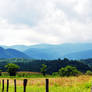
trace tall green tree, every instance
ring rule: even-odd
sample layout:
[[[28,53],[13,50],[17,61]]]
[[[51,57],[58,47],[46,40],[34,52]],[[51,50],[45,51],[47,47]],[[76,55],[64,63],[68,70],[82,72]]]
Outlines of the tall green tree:
[[[43,75],[44,77],[46,75],[47,69],[47,65],[43,64],[42,65],[41,72]]]
[[[16,73],[19,68],[19,66],[15,64],[10,63],[6,65],[5,64],[5,68],[7,68],[7,72],[8,72],[10,76],[16,76]]]

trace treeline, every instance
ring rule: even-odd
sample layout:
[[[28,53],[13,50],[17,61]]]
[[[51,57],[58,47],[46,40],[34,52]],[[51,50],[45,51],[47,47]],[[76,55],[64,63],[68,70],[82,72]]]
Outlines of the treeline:
[[[70,60],[66,58],[62,60],[61,59],[53,60],[37,60],[25,59],[21,58],[23,59],[12,58],[14,59],[1,59],[0,62],[0,68],[2,71],[6,71],[5,67],[3,67],[9,63],[13,63],[16,64],[20,66],[20,69],[17,71],[27,71],[36,72],[40,72],[41,70],[42,64],[48,65],[47,66],[47,74],[52,74],[54,72],[58,72],[59,70],[60,69],[67,66],[72,66],[77,68],[77,70],[83,73],[84,73],[88,70],[92,71],[92,68],[86,64],[85,64],[82,62],[75,60]]]
[[[80,61],[84,63],[85,64],[86,64],[90,67],[92,67],[92,58],[88,59],[81,59]]]

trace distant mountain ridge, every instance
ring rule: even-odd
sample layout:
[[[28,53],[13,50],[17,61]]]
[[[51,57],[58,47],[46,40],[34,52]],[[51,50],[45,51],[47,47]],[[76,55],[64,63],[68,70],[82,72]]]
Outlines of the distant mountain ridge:
[[[1,47],[0,48],[0,58],[29,58],[29,56],[24,53],[14,49],[5,49]]]
[[[84,60],[85,56],[83,53],[87,53],[87,57],[85,58],[90,58],[88,57],[92,58],[89,52],[85,52],[88,51],[92,50],[92,43],[68,43],[66,44],[53,45],[49,44],[39,44],[30,46],[20,45],[16,45],[7,47],[3,46],[2,47],[6,48],[10,48],[22,51],[24,53],[30,57],[30,58],[39,59],[48,59],[53,60],[51,59],[63,58],[68,57],[71,58],[69,57],[76,59],[78,59],[83,58]],[[72,56],[72,52],[74,55],[74,53],[78,53],[79,55],[78,57],[78,55],[75,57]]]
[[[69,59],[85,59],[92,58],[92,49],[90,50],[83,51],[71,53],[64,56],[65,57]]]
[[[67,44],[53,45],[45,44],[35,45],[26,50],[23,52],[30,56],[37,59],[50,59],[65,58],[66,56],[67,55],[73,53],[84,51],[91,50],[92,48],[92,43],[77,43],[71,44],[73,43],[69,43]],[[85,56],[85,54],[83,58],[83,53],[78,54],[82,56],[83,59]],[[87,54],[88,57],[87,58],[91,57],[89,53],[87,53],[88,55]],[[78,57],[74,58],[77,59],[81,59]]]

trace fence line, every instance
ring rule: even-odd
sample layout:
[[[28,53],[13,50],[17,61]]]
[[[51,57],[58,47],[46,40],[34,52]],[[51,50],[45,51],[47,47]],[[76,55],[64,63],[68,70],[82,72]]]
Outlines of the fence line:
[[[45,92],[49,92],[49,79],[47,79],[45,80],[45,84],[46,88],[45,86],[46,90]],[[23,92],[26,92],[26,89],[28,80],[26,79],[24,79],[23,82],[23,90],[24,88]],[[4,78],[1,83],[1,79],[0,82],[0,86],[2,82],[2,92],[4,92],[5,83]],[[7,85],[6,92],[9,92],[9,80],[7,78]],[[17,89],[16,84],[16,79],[14,79],[14,92],[18,92],[15,90]],[[91,92],[92,92],[92,88],[91,87]]]
[[[26,92],[27,82],[29,81],[26,79],[23,80],[23,88],[24,89],[23,92]],[[46,88],[46,92],[49,92],[49,79],[47,79],[45,80],[46,83],[45,84],[46,84],[46,87],[45,87]],[[4,79],[2,80],[2,92],[4,92],[5,82]],[[17,92],[16,88],[17,89],[17,87],[16,87],[16,79],[14,79],[14,92]],[[7,88],[6,88],[6,92],[9,92],[9,80],[7,79]],[[1,80],[0,80],[1,81]],[[1,83],[1,82],[0,82]]]

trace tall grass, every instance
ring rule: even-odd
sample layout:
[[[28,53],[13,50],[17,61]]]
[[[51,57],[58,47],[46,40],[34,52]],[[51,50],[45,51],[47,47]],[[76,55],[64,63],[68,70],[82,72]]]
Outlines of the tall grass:
[[[73,77],[63,77],[53,78],[49,78],[49,92],[91,92],[92,82],[92,76],[82,75],[83,76]],[[27,88],[27,92],[45,92],[45,78],[26,78],[28,79]],[[16,78],[17,80],[17,92],[23,92],[23,78]],[[9,77],[10,82],[8,83],[10,83],[9,88],[9,92],[14,92],[14,80],[10,78]],[[6,77],[5,79],[5,90],[6,88]],[[1,92],[1,88],[0,90]]]

